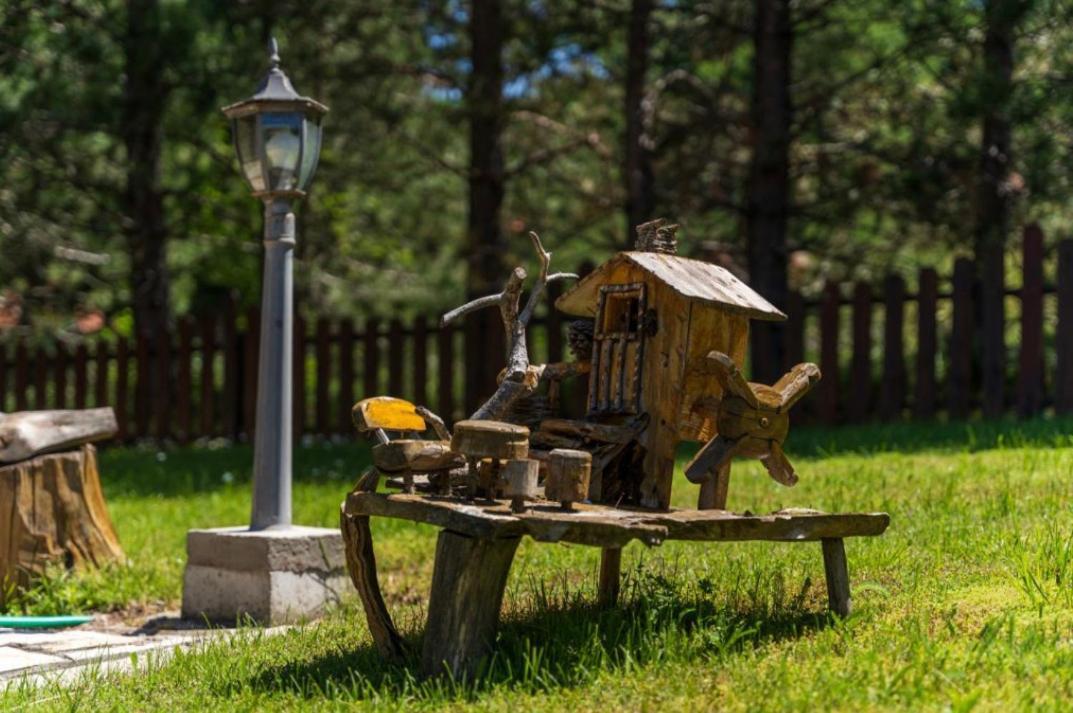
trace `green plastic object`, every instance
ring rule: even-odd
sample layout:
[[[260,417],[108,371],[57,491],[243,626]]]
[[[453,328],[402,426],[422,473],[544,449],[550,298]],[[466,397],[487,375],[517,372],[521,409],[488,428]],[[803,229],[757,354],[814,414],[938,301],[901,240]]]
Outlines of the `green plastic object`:
[[[75,626],[90,622],[93,617],[88,615],[66,615],[62,616],[0,616],[0,628],[61,628]]]

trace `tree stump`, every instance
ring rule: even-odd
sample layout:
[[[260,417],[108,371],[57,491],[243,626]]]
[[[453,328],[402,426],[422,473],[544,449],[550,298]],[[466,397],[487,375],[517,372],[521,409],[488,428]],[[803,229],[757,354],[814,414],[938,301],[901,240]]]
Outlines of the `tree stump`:
[[[100,485],[95,447],[87,444],[73,450],[44,455],[0,467],[0,561],[0,580],[6,585],[0,591],[0,602],[8,585],[25,587],[51,564],[60,563],[70,568],[88,565],[99,566],[124,556],[106,507]]]

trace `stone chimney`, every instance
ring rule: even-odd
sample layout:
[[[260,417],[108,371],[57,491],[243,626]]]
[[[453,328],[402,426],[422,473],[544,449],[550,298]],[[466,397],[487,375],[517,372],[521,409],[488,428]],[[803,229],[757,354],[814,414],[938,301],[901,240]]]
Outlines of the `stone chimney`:
[[[636,229],[637,237],[635,244],[635,251],[659,253],[673,255],[677,254],[677,241],[676,234],[679,224],[668,224],[664,218],[658,218],[651,221],[638,225]]]

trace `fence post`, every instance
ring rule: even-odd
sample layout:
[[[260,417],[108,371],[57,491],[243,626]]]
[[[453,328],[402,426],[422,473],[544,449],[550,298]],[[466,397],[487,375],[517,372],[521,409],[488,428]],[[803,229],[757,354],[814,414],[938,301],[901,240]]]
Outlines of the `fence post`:
[[[158,439],[163,440],[169,437],[172,417],[170,397],[172,385],[170,372],[171,336],[166,326],[158,332],[156,351],[156,368],[155,372],[157,379],[156,392],[155,415],[156,435]]]
[[[95,392],[94,405],[100,407],[111,405],[108,398],[109,392],[108,386],[109,376],[109,349],[107,341],[99,336],[96,343],[95,358],[95,377],[94,388]]]
[[[151,372],[150,361],[150,346],[145,335],[136,332],[135,353],[137,379],[135,383],[134,402],[134,422],[131,432],[134,437],[141,437],[149,434],[149,394],[151,390],[150,376]]]
[[[850,391],[852,395],[847,405],[847,412],[851,422],[856,423],[869,419],[871,412],[872,374],[871,370],[872,348],[872,294],[870,286],[863,282],[857,282],[854,288],[852,314],[852,356],[850,376]]]
[[[427,321],[425,316],[420,315],[413,321],[413,351],[412,356],[413,362],[413,382],[412,387],[413,401],[417,404],[423,405],[427,404]]]
[[[362,398],[367,398],[379,395],[380,350],[379,345],[379,319],[371,318],[366,321],[363,348],[363,391]]]
[[[438,364],[437,385],[437,401],[439,415],[447,422],[451,424],[454,420],[454,328],[450,326],[441,326],[437,334],[437,360]]]
[[[222,402],[224,422],[223,434],[237,440],[240,432],[240,410],[237,405],[240,393],[240,385],[239,338],[237,330],[237,310],[235,297],[229,294],[225,306],[224,341],[224,357],[225,361],[224,386],[222,397]]]
[[[214,368],[216,341],[215,321],[211,313],[204,313],[200,319],[201,359],[200,382],[200,436],[211,437],[215,434],[214,421],[214,399],[215,395],[214,380]]]
[[[191,406],[192,394],[192,356],[193,322],[191,316],[185,315],[179,321],[179,341],[177,357],[177,372],[176,376],[177,396],[176,423],[178,431],[177,437],[179,444],[185,444],[192,440],[192,410]]]
[[[87,370],[88,354],[86,345],[84,341],[76,346],[74,361],[74,409],[85,409],[87,405],[87,389],[88,379]],[[0,410],[3,410],[3,385],[0,381]],[[4,362],[6,355],[0,347],[0,362]]]
[[[1073,412],[1073,239],[1066,239],[1061,241],[1058,246],[1057,290],[1058,315],[1055,339],[1057,355],[1055,385],[1055,402],[1056,412],[1063,414]]]
[[[257,414],[257,396],[259,360],[260,326],[260,306],[247,308],[246,321],[247,326],[243,339],[242,353],[243,357],[243,389],[242,428],[246,441],[252,444],[255,438]]]
[[[59,409],[67,409],[67,369],[68,365],[67,352],[66,348],[62,341],[55,342],[55,356],[53,362],[53,366],[54,380],[53,407]]]
[[[15,402],[17,411],[25,411],[28,407],[28,395],[29,383],[26,344],[20,337],[16,343],[15,356]]]
[[[293,354],[292,371],[293,389],[292,412],[292,438],[295,443],[300,443],[306,429],[307,405],[307,390],[306,367],[307,345],[306,322],[300,314],[295,314],[293,330]]]
[[[389,369],[388,380],[388,394],[404,399],[404,340],[402,322],[397,318],[390,320],[388,340]]]
[[[117,439],[121,442],[126,441],[131,434],[128,417],[129,391],[129,343],[126,337],[121,336],[117,339],[116,354],[116,392],[114,406],[118,428]]]
[[[0,412],[6,411],[7,383],[8,361],[8,347],[6,342],[0,340]]]
[[[919,271],[917,309],[917,341],[916,372],[914,396],[914,414],[917,418],[926,419],[933,418],[935,411],[937,332],[937,313],[938,279],[936,271],[930,268],[924,268]]]
[[[555,307],[555,302],[562,293],[562,284],[554,281],[547,289],[548,316],[546,321],[547,363],[557,363],[563,361],[563,322],[562,315]]]
[[[985,418],[992,419],[1001,416],[1005,408],[1006,359],[1005,354],[1005,285],[1004,252],[999,251],[984,257],[978,267],[981,275],[980,288],[981,335],[982,353],[981,367],[982,385],[982,413]]]
[[[47,401],[47,379],[48,357],[44,348],[39,346],[36,350],[35,355],[35,368],[34,372],[35,384],[35,408],[38,410],[44,410],[48,408]]]
[[[337,402],[338,407],[337,430],[339,434],[349,433],[351,429],[351,408],[355,402],[354,393],[354,381],[355,377],[354,362],[354,328],[353,321],[348,318],[342,318],[339,324],[338,340],[339,372],[340,384]]]
[[[785,360],[782,366],[784,372],[789,370],[795,365],[804,361],[805,302],[800,292],[793,290],[788,295],[786,309],[787,320],[785,328]]]
[[[828,281],[822,293],[820,316],[820,329],[821,347],[820,366],[823,377],[820,383],[819,394],[819,417],[823,424],[835,424],[839,414],[839,389],[840,376],[838,346],[839,328],[840,294],[839,285],[834,281]]]
[[[905,283],[901,276],[891,275],[886,278],[884,285],[884,363],[880,410],[882,418],[886,420],[893,420],[900,417],[904,403],[906,383],[904,352],[904,317]]]
[[[317,320],[315,329],[316,385],[315,391],[316,397],[315,411],[316,415],[315,426],[317,434],[322,436],[330,433],[332,428],[331,421],[330,387],[331,371],[330,344],[330,324],[326,318],[322,317]]]
[[[1030,224],[1024,229],[1022,246],[1023,256],[1023,275],[1021,293],[1021,333],[1017,387],[1019,416],[1028,417],[1038,414],[1042,410],[1043,392],[1043,234],[1038,225]]]
[[[967,258],[958,258],[955,262],[953,275],[952,316],[952,326],[950,336],[950,352],[947,389],[948,407],[949,416],[953,419],[965,419],[969,414],[971,403],[972,373],[972,342],[973,320],[972,294],[974,267],[972,261]]]

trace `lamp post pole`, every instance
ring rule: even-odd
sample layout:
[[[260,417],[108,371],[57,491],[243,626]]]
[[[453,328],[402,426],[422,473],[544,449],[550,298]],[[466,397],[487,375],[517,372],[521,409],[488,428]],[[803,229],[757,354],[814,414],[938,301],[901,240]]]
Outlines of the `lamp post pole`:
[[[256,428],[254,446],[253,493],[251,531],[291,526],[292,519],[292,392],[293,354],[293,255],[295,244],[295,220],[290,201],[284,198],[270,198],[265,201],[264,238],[265,254],[262,293]]]

